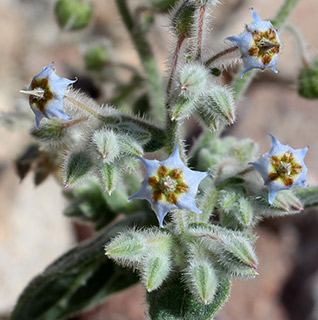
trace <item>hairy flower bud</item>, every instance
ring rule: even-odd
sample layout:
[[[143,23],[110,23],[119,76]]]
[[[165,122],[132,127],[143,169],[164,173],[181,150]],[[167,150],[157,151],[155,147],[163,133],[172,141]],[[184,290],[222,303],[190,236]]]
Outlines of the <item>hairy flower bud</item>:
[[[317,99],[318,97],[318,58],[316,58],[308,68],[303,68],[300,72],[298,76],[298,91],[299,95],[308,99]]]
[[[108,257],[125,266],[131,266],[131,265],[135,267],[139,265],[141,259],[145,252],[146,239],[140,232],[136,232],[132,230],[120,234],[115,237],[110,243],[106,244],[105,249],[105,253]]]
[[[102,43],[91,47],[87,49],[84,55],[84,59],[85,65],[88,70],[101,71],[110,60],[110,54],[107,47],[103,44]]]
[[[120,152],[119,141],[118,135],[113,132],[112,130],[105,129],[101,129],[94,132],[92,137],[92,141],[97,152],[98,152],[105,163],[110,163],[114,161],[119,155]]]
[[[187,261],[188,265],[184,273],[184,279],[188,286],[190,291],[200,300],[206,305],[212,302],[217,289],[218,283],[218,279],[215,271],[213,266],[211,262],[208,258],[208,254],[203,250],[199,248],[193,248],[190,251],[190,259]]]
[[[76,30],[84,28],[87,26],[91,19],[93,8],[92,4],[90,2],[81,0],[58,0],[55,5],[55,13],[57,21],[60,26],[69,30]]]
[[[179,8],[174,12],[172,19],[172,27],[177,36],[182,37],[187,37],[190,35],[192,24],[193,26],[194,18],[194,14],[196,9],[196,5],[187,1],[183,1],[183,2]]]
[[[202,100],[197,108],[202,108],[207,117],[214,119],[218,119],[221,122],[225,124],[233,124],[235,120],[235,111],[236,107],[233,96],[232,92],[227,88],[223,86],[213,86],[207,93],[207,94]]]
[[[198,62],[190,62],[185,64],[180,71],[179,76],[179,84],[180,94],[186,97],[198,97],[207,90],[208,81],[210,72],[204,65]]]

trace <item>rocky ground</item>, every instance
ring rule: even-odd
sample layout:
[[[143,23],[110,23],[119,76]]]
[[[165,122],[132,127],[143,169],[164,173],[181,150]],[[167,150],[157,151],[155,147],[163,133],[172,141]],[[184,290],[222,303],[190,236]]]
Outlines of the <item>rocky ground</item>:
[[[12,111],[18,103],[30,113],[26,100],[18,91],[28,86],[31,78],[45,66],[55,61],[59,74],[70,77],[81,74],[83,67],[82,53],[85,47],[101,36],[111,41],[116,58],[139,67],[138,59],[121,24],[113,1],[92,0],[95,6],[94,18],[88,30],[72,33],[61,31],[55,23],[53,12],[53,0],[0,0],[0,111]],[[62,253],[75,243],[74,225],[61,214],[64,202],[56,183],[52,178],[36,189],[28,176],[21,184],[15,174],[12,162],[30,140],[22,126],[21,130],[12,132],[0,126],[0,284],[0,315],[5,319],[16,301],[18,295],[31,278]],[[259,236],[256,249],[260,262],[259,275],[255,280],[235,281],[230,301],[218,315],[218,320],[318,320],[318,222],[317,211],[310,210],[298,216],[263,222],[256,231]],[[298,96],[296,90],[296,79],[300,66],[300,60],[292,39],[286,32],[281,37],[284,45],[277,68],[281,72],[276,76],[270,71],[258,74],[257,80],[238,105],[238,121],[228,132],[242,138],[250,137],[259,143],[261,153],[266,152],[270,144],[268,133],[275,135],[282,143],[291,145],[296,148],[311,147],[306,158],[309,185],[318,185],[318,148],[317,132],[318,114],[318,102],[306,100]],[[221,45],[224,37],[240,33],[244,24],[251,21],[249,9],[252,5],[263,18],[273,17],[283,0],[223,0],[224,5],[216,9],[215,31],[208,41]],[[139,285],[122,293],[114,295],[101,306],[76,318],[80,320],[144,320],[146,309],[143,290]],[[290,19],[300,30],[306,39],[310,55],[317,54],[318,42],[316,31],[318,27],[318,0],[301,0]],[[156,53],[164,73],[167,54],[168,22],[167,17],[160,17],[156,22],[152,31]],[[100,102],[107,102],[107,89],[96,83],[100,90]]]

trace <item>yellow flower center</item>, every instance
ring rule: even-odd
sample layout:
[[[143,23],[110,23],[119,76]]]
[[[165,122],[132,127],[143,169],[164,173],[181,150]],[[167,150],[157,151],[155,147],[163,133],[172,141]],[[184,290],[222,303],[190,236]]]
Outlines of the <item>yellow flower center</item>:
[[[274,29],[269,29],[264,32],[257,31],[257,30],[252,33],[252,38],[253,36],[254,43],[249,50],[249,55],[261,59],[263,64],[265,65],[269,64],[275,55],[279,53],[280,47],[279,41],[278,41],[276,33]]]
[[[177,168],[169,170],[166,166],[160,166],[157,171],[157,175],[151,176],[148,180],[148,184],[153,190],[152,196],[155,201],[165,200],[171,204],[176,204],[178,199],[178,195],[184,193],[188,192],[189,188],[187,184],[184,183],[183,178],[183,172],[181,169]]]
[[[286,187],[291,186],[294,182],[294,177],[302,172],[302,166],[296,162],[295,163],[294,155],[293,153],[288,151],[280,157],[278,156],[272,156],[270,160],[273,169],[274,170],[270,172],[268,176],[271,181],[274,181],[280,178]]]

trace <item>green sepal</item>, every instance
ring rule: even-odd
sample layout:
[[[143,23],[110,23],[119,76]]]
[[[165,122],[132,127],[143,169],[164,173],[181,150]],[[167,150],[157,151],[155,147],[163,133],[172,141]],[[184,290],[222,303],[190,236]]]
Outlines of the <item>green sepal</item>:
[[[105,231],[95,238],[84,242],[67,252],[52,264],[42,273],[32,280],[22,293],[11,315],[11,320],[54,320],[66,317],[92,307],[99,303],[109,295],[124,289],[134,284],[138,281],[137,277],[131,272],[117,266],[110,260],[105,257],[103,248],[106,243],[117,234],[125,229],[134,225],[142,225],[146,223],[143,213],[138,213],[123,220],[117,223]]]
[[[63,126],[63,122],[61,122],[61,120],[57,118],[53,118],[46,122],[41,124],[41,125],[38,129],[34,129],[31,131],[31,135],[36,138],[39,142],[46,143],[47,143],[54,146],[60,144],[64,142],[65,134],[65,127]]]
[[[101,183],[107,193],[108,192],[110,196],[111,194],[115,189],[118,179],[119,173],[117,168],[115,164],[113,163],[109,164],[105,163],[101,163],[100,166],[99,175]]]
[[[82,151],[77,151],[70,154],[67,159],[66,164],[64,175],[64,183],[65,187],[73,186],[74,185],[78,183],[85,178],[92,168],[93,166],[93,162],[90,157],[88,152]]]
[[[217,311],[222,307],[229,297],[231,286],[231,281],[226,278],[220,280],[217,291],[211,304],[205,305],[199,302],[188,290],[183,282],[177,278],[173,278],[164,283],[163,287],[160,289],[147,294],[147,301],[149,305],[149,315],[151,320],[205,320],[212,319]]]

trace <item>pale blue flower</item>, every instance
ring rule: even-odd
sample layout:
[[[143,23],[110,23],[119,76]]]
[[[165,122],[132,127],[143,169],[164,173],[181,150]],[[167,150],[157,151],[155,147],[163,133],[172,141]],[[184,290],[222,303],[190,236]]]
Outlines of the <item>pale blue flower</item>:
[[[275,73],[279,72],[275,68],[278,58],[281,46],[280,38],[277,31],[273,26],[270,21],[265,21],[260,18],[252,7],[251,9],[252,13],[252,23],[246,27],[246,29],[241,35],[225,38],[239,48],[244,65],[244,68],[240,78],[242,78],[244,74],[252,69],[256,68],[264,70],[266,68],[271,68]]]
[[[140,189],[137,193],[131,196],[128,200],[135,199],[145,199],[149,201],[158,218],[160,227],[163,227],[163,220],[168,212],[177,209],[184,209],[199,213],[202,213],[196,206],[195,201],[195,197],[200,183],[210,172],[204,172],[194,171],[185,166],[180,158],[178,146],[175,143],[175,148],[171,156],[167,159],[163,161],[149,160],[143,158],[139,158],[145,167],[146,173]]]
[[[35,115],[36,127],[38,128],[41,121],[44,117],[47,118],[57,117],[69,120],[71,118],[63,111],[63,100],[65,91],[68,86],[77,80],[71,80],[57,76],[55,72],[54,65],[54,61],[50,66],[44,67],[42,71],[37,75],[33,78],[28,91],[20,91],[29,95],[29,101],[31,108]]]
[[[262,176],[265,183],[269,189],[269,202],[271,205],[278,191],[289,189],[293,186],[301,186],[306,187],[305,183],[306,179],[307,168],[304,163],[304,159],[305,155],[308,150],[308,147],[301,149],[294,149],[287,145],[283,145],[274,137],[271,135],[272,142],[271,150],[265,154],[257,161],[251,163]]]

